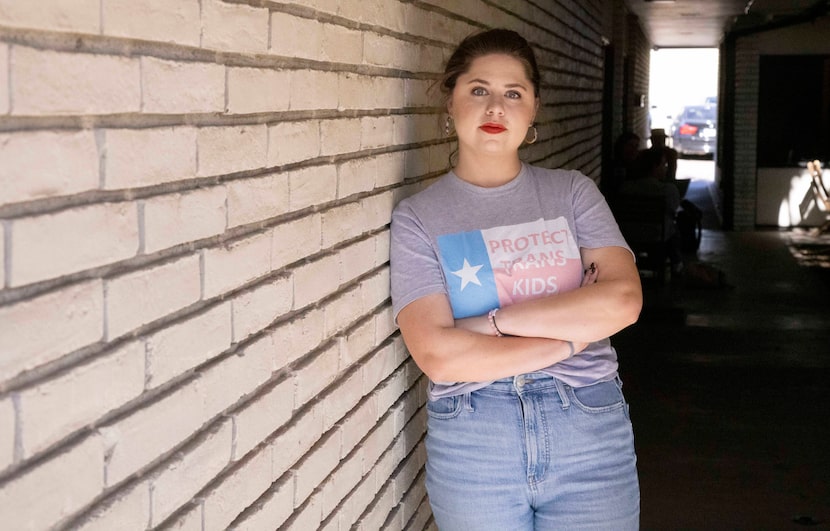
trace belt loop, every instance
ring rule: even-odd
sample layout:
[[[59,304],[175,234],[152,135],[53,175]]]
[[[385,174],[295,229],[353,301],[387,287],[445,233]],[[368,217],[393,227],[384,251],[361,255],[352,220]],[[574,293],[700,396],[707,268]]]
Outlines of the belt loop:
[[[560,396],[563,411],[564,410],[570,408],[570,400],[568,392],[569,386],[557,378],[554,378],[555,386],[556,384],[557,391]]]
[[[470,412],[474,411],[471,402],[471,394],[469,391],[468,393],[464,393],[462,396],[462,400],[463,406],[465,411]]]

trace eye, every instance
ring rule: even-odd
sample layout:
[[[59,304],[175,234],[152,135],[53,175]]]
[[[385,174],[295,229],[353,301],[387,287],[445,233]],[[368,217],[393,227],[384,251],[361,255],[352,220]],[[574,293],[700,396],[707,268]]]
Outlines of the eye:
[[[512,99],[519,99],[523,96],[517,91],[513,90],[506,92],[506,97]]]
[[[472,90],[472,94],[476,96],[483,96],[487,95],[487,92],[485,88],[481,87],[476,87]]]

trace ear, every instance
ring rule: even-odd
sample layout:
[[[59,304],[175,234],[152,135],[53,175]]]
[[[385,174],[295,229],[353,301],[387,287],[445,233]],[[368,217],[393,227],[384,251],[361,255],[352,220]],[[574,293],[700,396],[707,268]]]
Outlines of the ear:
[[[451,116],[452,116],[453,108],[453,103],[452,96],[449,96],[446,102],[446,107],[447,113]]]
[[[531,121],[535,123],[537,114],[539,110],[541,103],[540,99],[541,98],[537,97],[535,99],[533,116]]]

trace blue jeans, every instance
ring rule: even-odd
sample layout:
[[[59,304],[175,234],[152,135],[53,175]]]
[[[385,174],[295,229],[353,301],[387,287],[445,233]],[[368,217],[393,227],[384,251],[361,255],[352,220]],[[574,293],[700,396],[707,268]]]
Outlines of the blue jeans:
[[[472,393],[427,402],[428,418],[426,480],[430,503],[438,528],[442,531],[599,530],[638,530],[640,498],[632,429],[619,378],[576,389],[545,373],[530,373],[500,380]]]

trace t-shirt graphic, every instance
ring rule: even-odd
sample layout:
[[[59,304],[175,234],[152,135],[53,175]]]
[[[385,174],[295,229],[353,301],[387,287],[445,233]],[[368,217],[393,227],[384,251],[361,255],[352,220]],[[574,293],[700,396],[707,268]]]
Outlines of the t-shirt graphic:
[[[442,235],[437,238],[443,271],[447,282],[454,318],[459,319],[483,314],[496,307],[502,307],[525,300],[547,296],[576,288],[581,284],[582,266],[579,251],[566,220],[560,217],[554,220],[539,219],[531,222],[480,230]]]

